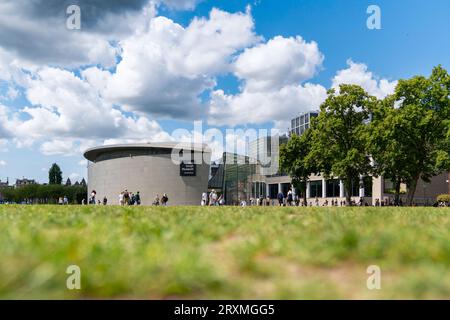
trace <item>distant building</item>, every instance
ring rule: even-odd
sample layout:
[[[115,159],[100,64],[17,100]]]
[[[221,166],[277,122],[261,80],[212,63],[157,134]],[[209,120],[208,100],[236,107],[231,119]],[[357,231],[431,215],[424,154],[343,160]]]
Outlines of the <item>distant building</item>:
[[[286,196],[289,190],[294,188],[291,183],[291,177],[270,166],[266,166],[262,163],[268,159],[272,161],[278,158],[279,146],[269,143],[271,137],[264,137],[249,143],[249,155],[237,155],[226,152],[220,162],[221,168],[217,169],[210,182],[209,188],[220,189],[224,195],[227,204],[236,204],[243,200],[249,201],[258,198],[268,198],[275,200],[279,191]],[[392,183],[383,177],[374,177],[367,175],[354,180],[349,191],[352,199],[357,203],[362,198],[365,203],[372,205],[378,202],[385,204],[393,204],[394,198]],[[335,201],[340,203],[345,200],[346,192],[342,179],[333,176],[325,178],[324,176],[312,174],[309,178],[306,189],[306,197],[309,205],[321,205]],[[450,192],[450,178],[449,173],[445,172],[432,178],[430,184],[419,180],[413,202],[418,205],[432,205],[436,200],[437,195]],[[402,202],[406,204],[406,186],[402,184],[401,195]],[[291,128],[290,132],[302,132],[302,127]],[[304,118],[302,125],[304,130],[308,124]],[[245,159],[236,164],[236,159]],[[284,143],[281,136],[279,145]],[[309,115],[306,119],[312,119]]]
[[[9,186],[9,180],[8,178],[6,182],[2,182],[0,179],[0,188],[10,187]]]
[[[33,179],[28,179],[24,178],[22,179],[16,179],[15,187],[20,187],[32,184],[37,184],[37,182]]]
[[[95,190],[99,199],[112,199],[108,203],[117,203],[118,195],[125,190],[129,192],[140,192],[142,205],[151,205],[157,195],[162,196],[164,192],[168,194],[170,205],[197,205],[201,201],[202,193],[207,191],[210,166],[211,149],[205,144],[196,144],[172,142],[161,142],[159,143],[144,143],[101,146],[89,149],[83,154],[89,162],[88,167],[89,192]]]
[[[67,186],[71,186],[72,184],[70,178],[67,178],[65,185]]]

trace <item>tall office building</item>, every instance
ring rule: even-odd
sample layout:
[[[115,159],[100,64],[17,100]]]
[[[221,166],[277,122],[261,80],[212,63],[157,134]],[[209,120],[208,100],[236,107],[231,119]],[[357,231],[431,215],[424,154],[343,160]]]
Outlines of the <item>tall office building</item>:
[[[290,136],[294,134],[298,135],[302,135],[310,126],[311,120],[312,119],[318,116],[319,112],[317,111],[311,111],[309,112],[300,114],[299,116],[291,120]]]

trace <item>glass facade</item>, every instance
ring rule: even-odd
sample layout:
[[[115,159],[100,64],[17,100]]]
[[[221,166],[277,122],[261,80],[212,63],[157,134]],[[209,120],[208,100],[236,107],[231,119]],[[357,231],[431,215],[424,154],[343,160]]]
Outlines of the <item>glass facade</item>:
[[[318,112],[310,112],[308,113],[302,114],[299,116],[291,120],[291,125],[290,132],[291,136],[293,134],[300,135],[304,133],[309,127],[310,129],[310,123],[311,119],[316,117],[318,116]]]
[[[372,197],[373,179],[373,177],[369,176],[367,176],[363,178],[364,187],[365,197]]]
[[[340,196],[340,180],[336,179],[326,180],[326,197],[335,198]]]
[[[266,183],[262,182],[253,182],[252,184],[252,188],[251,197],[254,198],[266,198],[267,194],[266,189]]]
[[[249,158],[244,156],[229,153],[225,153],[223,157],[224,167],[223,190],[224,197],[227,204],[234,205],[239,204],[241,201],[250,199],[252,193],[253,187],[252,175],[254,175],[256,170],[256,165],[250,163]]]
[[[310,197],[313,198],[318,197],[316,198],[321,198],[322,196],[322,180],[317,180],[319,181],[310,181]]]
[[[269,195],[270,199],[276,199],[277,197],[278,191],[279,193],[278,188],[278,184],[270,184],[269,187]]]

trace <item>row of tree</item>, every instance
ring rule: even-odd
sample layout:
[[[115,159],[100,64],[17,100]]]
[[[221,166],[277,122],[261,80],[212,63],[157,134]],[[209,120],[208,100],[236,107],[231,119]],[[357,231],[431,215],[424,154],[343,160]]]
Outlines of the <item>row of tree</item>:
[[[392,181],[395,189],[395,203],[398,204],[401,184],[407,184],[407,204],[411,206],[418,181],[422,179],[427,182],[434,176],[441,172],[450,170],[450,74],[443,68],[439,66],[434,68],[430,77],[419,76],[399,81],[393,94],[381,99],[371,96],[361,86],[342,84],[338,90],[330,89],[326,101],[321,105],[318,117],[313,120],[310,128],[301,136],[293,135],[286,145],[281,147],[280,156],[280,168],[292,176],[294,188],[301,191],[306,204],[306,184],[311,174],[321,174],[326,177],[335,176],[343,180],[346,193],[346,202],[350,204],[352,182],[358,181],[360,176],[370,175],[377,176],[381,175]]]
[[[31,184],[14,188],[5,188],[1,190],[2,197],[6,201],[20,203],[24,201],[28,203],[46,203],[44,204],[58,203],[59,198],[67,197],[69,203],[82,203],[82,199],[86,199],[87,193],[87,188],[83,180],[81,184],[71,185],[70,179],[67,180],[66,185],[62,185],[62,172],[59,166],[55,162],[49,170],[49,183],[43,185],[35,184]]]
[[[77,185],[67,186],[59,184],[39,185],[41,184],[32,184],[16,188],[7,188],[1,190],[3,197],[5,201],[20,203],[24,201],[28,203],[41,204],[53,204],[58,203],[59,198],[67,197],[69,203],[81,204],[83,199],[86,199],[87,193],[87,187],[84,185]]]

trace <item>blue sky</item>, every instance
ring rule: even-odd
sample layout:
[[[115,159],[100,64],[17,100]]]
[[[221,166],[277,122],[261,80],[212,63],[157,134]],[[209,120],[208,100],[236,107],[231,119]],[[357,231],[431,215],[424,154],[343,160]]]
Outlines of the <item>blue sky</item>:
[[[47,183],[47,169],[56,161],[61,167],[64,175],[79,179],[87,175],[81,152],[82,148],[113,139],[118,141],[125,131],[127,140],[146,138],[146,134],[163,138],[177,128],[192,129],[193,119],[202,119],[207,122],[206,126],[217,127],[223,130],[230,127],[259,128],[286,127],[287,120],[294,114],[305,110],[309,106],[292,107],[296,101],[279,108],[284,114],[277,118],[276,113],[268,109],[277,109],[277,103],[265,104],[260,111],[255,105],[255,116],[259,111],[270,116],[267,121],[245,116],[247,106],[239,101],[253,103],[255,96],[245,96],[252,82],[266,80],[276,86],[257,93],[259,98],[270,92],[274,93],[270,97],[285,97],[281,92],[288,87],[300,90],[306,83],[325,89],[345,80],[358,82],[364,74],[373,82],[357,83],[368,86],[366,90],[377,96],[390,91],[380,84],[385,81],[391,89],[397,80],[419,74],[428,75],[434,65],[442,64],[445,68],[450,69],[450,1],[442,0],[425,1],[417,0],[377,1],[351,0],[340,1],[322,0],[269,0],[243,1],[218,0],[200,2],[191,10],[184,10],[181,5],[171,8],[163,4],[157,7],[157,14],[147,20],[163,16],[173,21],[170,27],[176,29],[175,22],[187,31],[194,17],[209,18],[212,7],[227,13],[245,15],[247,5],[252,6],[247,18],[255,24],[248,29],[242,29],[242,34],[248,33],[248,39],[232,39],[231,33],[218,40],[217,44],[190,43],[187,50],[185,44],[189,37],[174,42],[189,53],[200,53],[202,58],[208,57],[208,52],[200,52],[203,47],[215,52],[221,50],[220,41],[232,41],[234,51],[227,56],[221,56],[211,67],[223,62],[228,66],[212,72],[199,68],[196,62],[186,67],[186,74],[166,78],[164,68],[158,69],[158,77],[149,79],[131,69],[110,82],[112,86],[117,82],[116,90],[111,89],[104,107],[91,118],[87,117],[71,130],[65,131],[58,126],[51,128],[53,120],[25,122],[38,115],[18,112],[25,107],[38,109],[43,106],[52,110],[55,119],[63,115],[63,123],[72,123],[56,104],[65,102],[64,96],[86,95],[84,83],[71,94],[72,82],[77,84],[77,79],[62,71],[74,72],[75,77],[81,77],[84,70],[95,67],[92,73],[96,77],[106,70],[115,70],[122,58],[121,54],[130,52],[131,62],[124,61],[122,69],[133,67],[136,57],[147,58],[130,50],[140,50],[127,43],[122,53],[116,53],[116,64],[108,65],[110,51],[100,48],[88,57],[73,53],[77,45],[72,42],[73,48],[63,49],[57,47],[59,42],[49,44],[49,57],[29,54],[36,49],[25,48],[9,39],[21,28],[14,29],[14,20],[9,21],[9,33],[2,33],[0,25],[0,104],[3,108],[3,124],[0,128],[0,179],[13,181],[23,176]],[[314,74],[293,75],[292,83],[278,85],[274,79],[264,79],[272,72],[263,66],[261,70],[246,71],[245,59],[241,54],[247,49],[258,47],[249,58],[265,54],[259,46],[271,48],[269,41],[281,35],[280,44],[299,35],[303,39],[294,41],[299,51],[284,53],[307,60],[313,57],[301,52],[306,44],[317,43],[318,51],[314,54],[323,56],[322,63],[312,62]],[[115,91],[120,91],[130,78],[140,81],[165,81],[170,85],[168,97],[180,96],[181,101],[190,99],[193,90],[201,101],[194,113],[197,101],[189,109],[190,114],[185,117],[176,117],[184,109],[174,105],[173,101],[147,99],[143,96],[149,89],[142,91],[136,98],[128,91],[116,96]],[[41,46],[46,44],[45,30],[52,27],[53,17],[48,17],[48,24],[34,16],[26,16],[25,3],[20,1],[12,9],[30,20],[30,26],[42,26],[43,34],[29,34],[35,39],[42,35]],[[367,7],[373,3],[381,8],[381,30],[370,30],[366,27]],[[57,80],[66,86],[62,98],[49,101],[39,94],[59,88]],[[102,40],[114,38],[103,31],[81,29],[77,37],[87,33],[86,42],[98,37]],[[210,113],[211,95],[222,89],[227,99],[219,95],[220,108]],[[105,112],[111,112],[111,119],[119,119],[113,108],[121,111],[120,122],[123,127],[109,128]],[[121,41],[133,33],[125,27],[131,23],[125,18],[116,37]],[[147,68],[146,74],[153,71],[154,65],[152,60],[136,63]],[[162,84],[147,83],[141,86],[167,92]],[[61,142],[73,145],[72,152],[60,151]],[[127,116],[135,120],[131,125],[140,129],[135,132],[128,127]],[[0,20],[10,13],[0,6]],[[233,69],[234,62],[242,58],[240,70]],[[248,22],[241,17],[233,16],[238,24]],[[202,76],[215,81],[215,86],[202,80]],[[24,76],[16,75],[22,71],[32,79],[23,81]],[[177,92],[177,83],[189,86]],[[223,114],[224,121],[215,122],[214,118]],[[6,98],[11,87],[18,92]],[[42,68],[55,68],[51,72],[41,73]],[[150,34],[142,40],[142,46],[149,41]],[[103,92],[97,88],[100,93],[99,103],[103,103]],[[236,122],[229,120],[239,118],[242,113],[244,120]],[[97,119],[103,131],[95,130]],[[234,30],[230,25],[223,27],[225,36],[227,28]],[[43,80],[38,83],[32,82],[36,77]],[[219,19],[215,25],[227,24]],[[348,59],[359,65],[348,65]],[[39,134],[39,125],[46,134]],[[94,96],[91,109],[96,108]],[[17,69],[9,70],[13,62]],[[77,113],[69,112],[76,120]],[[146,121],[141,127],[140,117]],[[177,66],[181,66],[179,60],[174,60]],[[106,77],[115,78],[109,72]],[[339,71],[347,70],[338,77]],[[283,68],[278,64],[273,68]],[[234,109],[232,113],[225,108]],[[27,139],[28,134],[34,138]],[[58,50],[63,52],[59,57]]]

